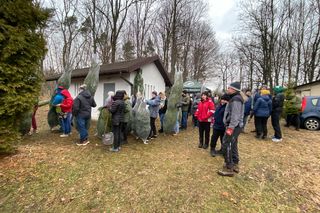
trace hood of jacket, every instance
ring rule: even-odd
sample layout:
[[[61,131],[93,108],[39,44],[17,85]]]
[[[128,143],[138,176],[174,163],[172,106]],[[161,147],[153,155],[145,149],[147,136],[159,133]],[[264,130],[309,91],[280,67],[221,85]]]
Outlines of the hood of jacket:
[[[91,98],[91,95],[89,91],[87,90],[85,90],[80,93],[84,98],[89,99]]]
[[[269,95],[264,95],[260,96],[260,97],[267,102],[271,99],[270,98]]]
[[[71,96],[68,90],[65,89],[61,91],[61,93],[64,97],[69,98],[71,98]]]

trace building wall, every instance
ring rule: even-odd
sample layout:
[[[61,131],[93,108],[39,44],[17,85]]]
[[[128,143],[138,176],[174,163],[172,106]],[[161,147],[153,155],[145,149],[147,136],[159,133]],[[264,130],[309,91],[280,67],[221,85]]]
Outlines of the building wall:
[[[150,99],[152,91],[157,91],[158,93],[162,91],[163,93],[165,90],[165,82],[161,74],[158,69],[154,63],[150,63],[141,67],[142,72],[142,76],[144,80],[145,96],[146,99]],[[134,81],[134,78],[136,74],[136,72],[132,73],[131,72],[130,80],[133,84]]]
[[[320,96],[320,83],[316,84],[310,85],[308,85],[300,87],[297,89],[296,90],[296,94],[301,97],[308,96]]]
[[[97,105],[97,107],[93,108],[92,113],[92,119],[98,119],[99,113],[98,108],[104,105],[104,83],[115,83],[115,91],[120,90],[126,90],[129,95],[131,94],[131,88],[129,84],[125,81],[118,76],[120,75],[115,75],[111,76],[100,76],[98,87],[94,97]],[[146,95],[146,99],[151,99],[151,92],[155,90],[155,91],[159,92],[161,91],[165,91],[165,84],[164,80],[162,76],[157,68],[154,63],[152,63],[141,67],[142,71],[142,76],[144,80]],[[72,79],[69,91],[73,98],[75,98],[79,92],[79,88],[82,83],[83,85],[84,78],[79,79]],[[122,76],[128,80],[132,83],[134,82],[134,78],[137,72],[134,72],[130,74],[123,74]]]

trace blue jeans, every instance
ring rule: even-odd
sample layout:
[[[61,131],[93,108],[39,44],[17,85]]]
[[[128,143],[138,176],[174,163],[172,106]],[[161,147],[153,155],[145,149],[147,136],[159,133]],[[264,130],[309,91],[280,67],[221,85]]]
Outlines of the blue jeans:
[[[76,117],[77,129],[80,135],[80,142],[86,141],[88,138],[88,131],[86,127],[88,122],[91,119],[80,118],[82,117]]]
[[[165,113],[160,113],[162,114],[159,114],[161,126],[160,130],[161,129],[163,129],[163,123],[165,115]]]
[[[187,124],[188,112],[186,111],[182,111],[181,127],[182,129],[186,129],[187,128]]]
[[[70,112],[68,113],[64,116],[63,116],[61,124],[62,124],[62,129],[64,134],[70,134],[71,130],[71,114]]]

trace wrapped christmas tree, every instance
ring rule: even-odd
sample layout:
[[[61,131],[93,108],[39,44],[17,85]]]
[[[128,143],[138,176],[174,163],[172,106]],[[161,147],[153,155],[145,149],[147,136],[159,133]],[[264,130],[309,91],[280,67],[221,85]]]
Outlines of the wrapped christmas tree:
[[[151,128],[150,125],[150,113],[146,106],[146,104],[145,102],[141,102],[139,105],[139,106],[136,113],[135,114],[135,121],[136,119],[135,127],[136,133],[139,138],[142,139],[145,144],[147,144],[147,139],[150,133]]]
[[[100,66],[98,63],[98,57],[95,53],[92,58],[91,65],[91,66],[87,75],[83,83],[87,85],[87,89],[93,97],[94,97],[97,87],[98,87],[99,79]]]
[[[172,86],[169,98],[168,99],[168,104],[166,113],[164,119],[163,129],[165,133],[172,133],[177,121],[178,108],[177,107],[179,103],[180,105],[182,90],[183,92],[183,84],[182,73],[180,72],[176,72],[175,77],[174,85]]]

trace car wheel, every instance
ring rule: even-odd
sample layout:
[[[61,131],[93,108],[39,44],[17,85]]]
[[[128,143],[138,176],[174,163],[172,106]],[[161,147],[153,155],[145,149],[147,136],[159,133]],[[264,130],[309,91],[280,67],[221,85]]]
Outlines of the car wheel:
[[[319,119],[315,118],[307,118],[304,123],[305,128],[312,131],[318,130],[320,126],[320,122]]]

